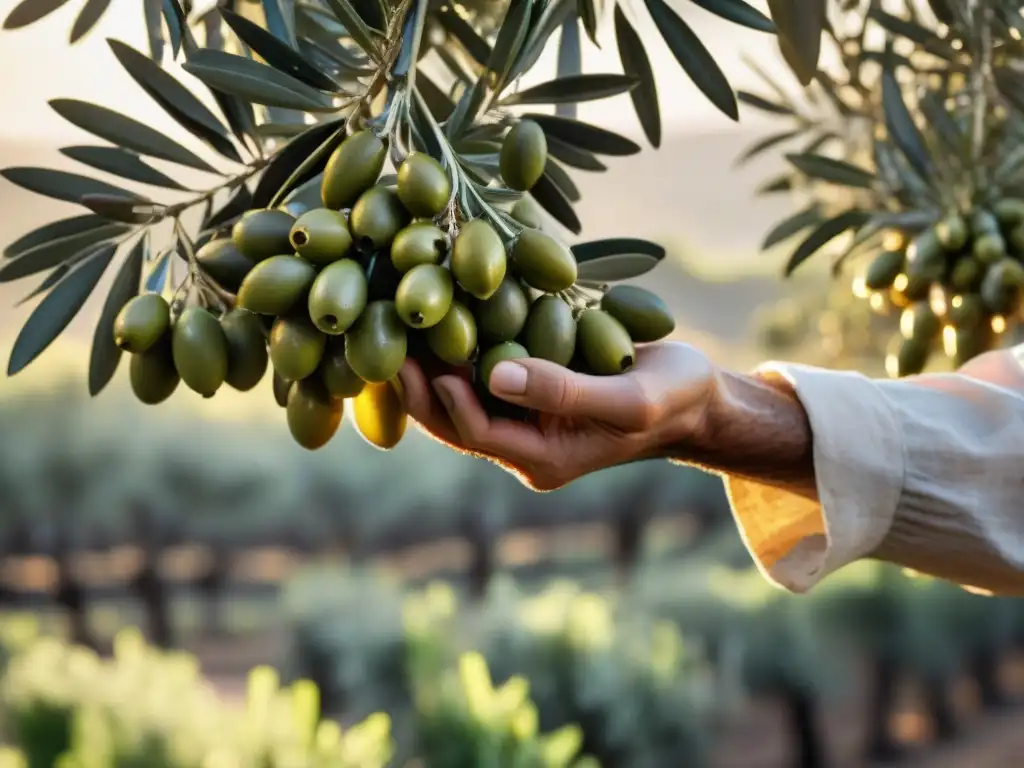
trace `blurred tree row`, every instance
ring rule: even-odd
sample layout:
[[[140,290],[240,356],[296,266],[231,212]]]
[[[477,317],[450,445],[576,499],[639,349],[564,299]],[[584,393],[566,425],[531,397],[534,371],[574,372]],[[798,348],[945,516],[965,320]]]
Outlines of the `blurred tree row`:
[[[625,576],[639,555],[642,528],[652,516],[684,511],[712,524],[726,519],[724,494],[717,478],[658,462],[633,465],[588,477],[557,493],[535,495],[497,467],[449,452],[417,434],[387,455],[369,447],[352,432],[324,451],[312,456],[279,439],[280,424],[260,422],[223,423],[177,413],[173,419],[156,419],[119,398],[88,402],[71,387],[0,400],[0,542],[5,554],[46,554],[56,563],[55,599],[67,609],[75,641],[94,645],[87,623],[86,591],[73,565],[75,555],[129,545],[139,548],[142,560],[130,586],[145,607],[148,637],[162,647],[173,643],[167,588],[158,569],[166,548],[184,543],[207,547],[206,570],[197,584],[213,606],[226,584],[234,555],[256,546],[287,547],[304,553],[339,552],[358,562],[377,554],[447,537],[465,538],[472,546],[475,590],[480,594],[496,568],[495,547],[509,529],[601,521],[614,525],[618,566]],[[217,630],[215,612],[208,629]]]

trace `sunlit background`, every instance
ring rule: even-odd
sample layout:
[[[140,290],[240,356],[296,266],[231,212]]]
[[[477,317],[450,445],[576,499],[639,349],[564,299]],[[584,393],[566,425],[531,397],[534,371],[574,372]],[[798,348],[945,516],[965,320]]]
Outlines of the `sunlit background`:
[[[808,599],[775,592],[755,571],[734,530],[719,480],[696,471],[655,462],[603,472],[553,494],[535,495],[492,466],[445,451],[414,432],[389,454],[369,448],[348,424],[328,447],[314,455],[294,446],[267,382],[246,395],[224,390],[207,402],[183,387],[159,408],[145,408],[130,397],[124,364],[111,387],[91,402],[84,383],[89,347],[109,275],[66,334],[27,370],[0,384],[0,635],[14,648],[29,616],[42,631],[110,654],[118,631],[136,626],[151,644],[194,654],[143,674],[129,662],[141,652],[134,635],[119,635],[118,654],[131,674],[42,643],[16,659],[0,683],[0,744],[24,733],[26,712],[57,713],[33,743],[57,755],[73,705],[120,680],[127,698],[116,722],[184,745],[213,737],[250,690],[250,713],[274,674],[246,678],[250,668],[271,664],[285,681],[306,677],[318,684],[323,712],[347,725],[386,711],[402,749],[419,738],[458,739],[454,725],[416,719],[423,674],[454,673],[461,651],[481,651],[495,683],[523,674],[540,714],[541,732],[576,724],[585,749],[607,768],[731,767],[760,768],[865,765],[864,750],[888,754],[907,748],[920,766],[1009,766],[1024,750],[1018,719],[982,720],[979,710],[1005,705],[1021,688],[1015,665],[996,662],[1024,639],[1024,614],[1014,601],[986,600],[870,564],[852,566]],[[784,285],[778,278],[785,250],[758,251],[765,232],[798,204],[784,195],[756,196],[755,187],[784,166],[776,155],[737,168],[736,156],[772,128],[765,116],[742,107],[740,124],[730,123],[697,92],[657,36],[641,23],[665,106],[665,139],[659,151],[647,147],[626,96],[581,105],[578,117],[629,136],[646,147],[640,156],[610,159],[606,174],[576,173],[585,239],[636,235],[666,244],[669,258],[639,282],[664,296],[678,320],[677,338],[702,346],[724,364],[745,368],[764,358],[763,312],[783,298],[824,293],[820,270]],[[35,27],[0,34],[0,165],[74,167],[57,148],[91,141],[48,109],[49,98],[85,99],[129,114],[187,143],[190,139],[121,72],[104,38],[146,47],[141,12],[117,0],[96,31],[73,48],[64,42],[79,3],[71,3]],[[737,88],[765,90],[742,58],[747,55],[784,83],[792,83],[770,37],[724,23],[697,6],[675,1]],[[0,240],[5,242],[74,210],[0,183]],[[0,358],[4,359],[34,302],[14,306],[36,286],[32,279],[0,285]],[[876,370],[813,339],[787,356]],[[618,54],[584,44],[584,70],[618,72]],[[553,49],[525,80],[536,83],[554,74]],[[209,698],[188,681],[192,662],[214,686]],[[427,768],[459,768],[480,763],[437,760]],[[470,687],[482,681],[470,663],[463,671]],[[159,768],[201,768],[183,758]],[[15,4],[0,0],[0,17]]]

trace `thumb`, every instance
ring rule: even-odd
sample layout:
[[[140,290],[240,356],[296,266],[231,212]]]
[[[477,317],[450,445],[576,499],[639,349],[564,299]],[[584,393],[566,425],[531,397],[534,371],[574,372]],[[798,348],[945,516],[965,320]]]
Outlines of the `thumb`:
[[[626,430],[636,430],[645,427],[649,411],[648,404],[633,379],[627,375],[613,376],[594,376],[582,374],[548,361],[532,358],[504,362],[497,363],[491,374],[488,387],[495,396],[512,403],[552,415],[600,420]]]

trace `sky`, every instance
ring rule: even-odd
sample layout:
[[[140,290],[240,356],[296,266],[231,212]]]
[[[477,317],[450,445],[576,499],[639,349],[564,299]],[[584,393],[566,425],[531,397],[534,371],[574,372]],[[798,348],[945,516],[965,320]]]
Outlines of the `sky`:
[[[85,135],[53,113],[46,103],[52,98],[74,98],[95,102],[176,134],[176,127],[119,67],[105,40],[114,37],[146,52],[147,46],[139,0],[115,0],[105,17],[89,36],[74,46],[66,45],[67,33],[84,0],[71,0],[61,10],[25,29],[0,32],[0,116],[0,139],[35,140],[46,143],[80,141]],[[740,129],[737,125],[716,110],[690,82],[656,32],[645,12],[631,14],[646,45],[659,86],[665,132],[703,132]],[[743,62],[741,55],[753,57],[761,66],[787,81],[787,74],[771,35],[750,31],[713,16],[688,0],[671,1],[708,47],[735,88],[756,87],[759,82]],[[629,135],[639,132],[627,95],[581,105],[579,117]],[[602,51],[584,40],[584,72],[621,72],[609,18],[599,39],[608,41]],[[523,86],[548,79],[554,74],[556,46],[552,44],[536,67],[523,81]],[[742,123],[748,128],[765,120],[750,109],[742,111]],[[0,0],[0,17],[5,17],[19,0]],[[172,66],[187,84],[195,80]],[[765,10],[765,0],[751,0],[751,4]],[[627,8],[642,8],[641,2],[632,2]]]

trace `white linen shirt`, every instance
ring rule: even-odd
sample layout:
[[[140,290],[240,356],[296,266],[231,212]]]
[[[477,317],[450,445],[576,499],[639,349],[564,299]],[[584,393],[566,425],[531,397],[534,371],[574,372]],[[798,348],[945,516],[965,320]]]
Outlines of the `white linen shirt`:
[[[829,574],[858,559],[873,556],[981,590],[1024,595],[1024,393],[956,374],[929,374],[909,380],[872,380],[860,374],[788,364],[770,363],[758,369],[760,374],[780,375],[789,382],[810,417],[818,495],[818,502],[757,482],[725,476],[725,484],[740,533],[763,575],[791,592],[803,593]],[[1024,356],[1024,346],[1013,351]]]

